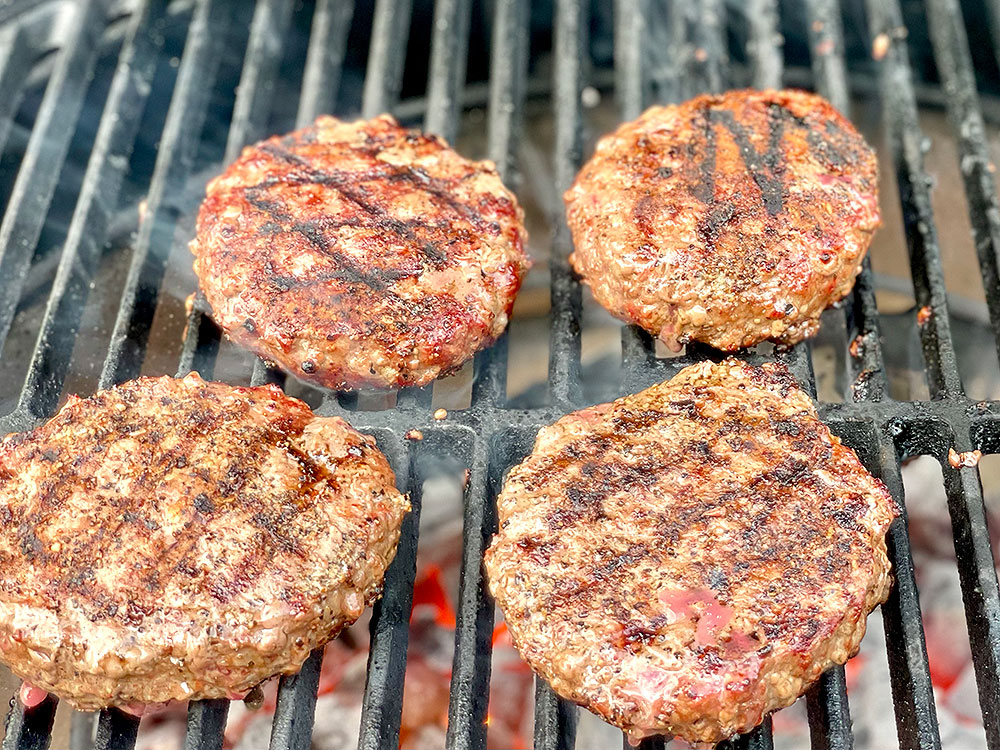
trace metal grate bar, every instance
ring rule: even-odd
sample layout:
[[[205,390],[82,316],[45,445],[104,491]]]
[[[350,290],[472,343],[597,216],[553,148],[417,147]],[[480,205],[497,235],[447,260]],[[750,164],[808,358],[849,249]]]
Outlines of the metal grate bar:
[[[847,362],[850,399],[856,402],[880,402],[888,392],[888,382],[882,350],[880,329],[870,257],[866,257],[845,310],[849,344]]]
[[[126,714],[116,709],[102,709],[99,715],[94,746],[94,750],[118,750],[134,747],[140,722],[139,718]]]
[[[181,191],[187,179],[200,136],[208,100],[217,69],[231,8],[218,0],[204,0],[197,7],[189,32],[161,139],[148,195],[146,216],[141,223],[112,336],[99,384],[103,388],[136,376],[139,372],[159,293],[159,288],[172,245],[176,210],[169,206],[166,199],[173,193]]]
[[[343,62],[347,49],[347,41],[354,9],[354,0],[320,0],[314,12],[297,118],[297,127],[306,127],[321,114],[332,113],[335,109]]]
[[[843,57],[843,43],[838,4],[829,0],[810,0],[806,5],[808,33],[813,71],[818,90],[840,111],[849,114],[849,102],[846,84],[846,70]],[[807,694],[807,706],[813,749],[836,750],[853,747],[848,698],[843,667],[834,667],[826,672]],[[815,380],[812,373],[808,342],[803,342],[794,347],[809,364],[810,397],[816,398]]]
[[[761,725],[746,734],[718,744],[715,750],[773,750],[773,728],[771,716],[767,715]]]
[[[447,747],[459,749],[485,747],[494,615],[494,602],[489,595],[481,559],[497,526],[495,498],[499,488],[500,471],[493,471],[485,442],[480,438],[475,441],[464,509],[462,562],[450,696]],[[495,10],[491,57],[491,73],[488,130],[489,154],[496,163],[502,179],[509,185],[516,170],[516,140],[521,128],[528,50],[528,4],[526,0],[498,0]],[[493,346],[477,355],[477,376],[473,384],[472,403],[490,407],[502,407],[506,393],[507,336],[505,332]]]
[[[667,744],[664,738],[659,736],[653,736],[645,739],[639,742],[638,750],[665,750]],[[626,734],[623,738],[623,750],[633,750],[633,748]]]
[[[783,64],[782,52],[783,40],[780,31],[777,0],[750,0],[747,6],[746,19],[749,26],[749,36],[747,51],[752,70],[751,85],[758,89],[778,89],[782,86]]]
[[[935,399],[961,395],[963,391],[957,368],[948,315],[946,294],[937,233],[930,198],[930,179],[924,168],[923,149],[924,138],[919,125],[901,12],[897,0],[866,0],[871,35],[874,49],[881,56],[884,44],[888,45],[880,65],[880,87],[887,138],[895,163],[917,304],[930,310],[930,318],[919,328],[931,395]]]
[[[647,373],[650,367],[655,366],[655,345],[652,338],[647,332],[636,326],[629,325],[623,327],[621,333],[622,345],[622,391],[626,393],[634,393],[643,388],[647,383]]]
[[[362,108],[362,117],[369,118],[391,111],[397,103],[401,87],[412,8],[412,0],[379,0],[375,7],[372,36],[365,78]],[[402,389],[396,393],[396,406],[419,408],[429,408],[432,398],[432,386],[418,389],[412,388]]]
[[[457,134],[462,93],[466,76],[471,8],[472,0],[439,0],[435,3],[429,77],[427,89],[427,112],[424,124],[425,131],[441,135],[448,143],[453,143]]]
[[[888,598],[882,608],[898,739],[900,748],[940,749],[941,744],[928,661],[914,567],[907,526],[904,492],[896,447],[889,436],[879,432],[876,457],[868,457],[860,450],[859,455],[868,468],[884,482],[900,508],[903,517],[891,525],[886,541],[894,582]]]
[[[615,55],[615,91],[618,98],[619,112],[622,120],[632,120],[639,116],[646,106],[645,83],[643,70],[644,26],[644,13],[650,0],[635,3],[628,0],[618,0],[616,4]],[[652,338],[638,326],[629,325],[622,328],[622,387],[625,392],[634,392],[641,389],[646,383],[646,371],[655,359],[655,350]]]
[[[528,30],[530,9],[528,0],[496,0],[491,45],[488,135],[488,152],[505,184],[516,186],[520,181],[516,166],[516,153],[521,131],[529,52]]]
[[[2,153],[21,98],[22,88],[34,56],[31,51],[23,25],[18,24],[8,27],[0,36],[0,102],[5,103],[0,113],[0,153]]]
[[[492,408],[503,408],[506,404],[506,374],[508,358],[508,346],[509,336],[506,330],[491,346],[477,354],[475,360],[475,378],[472,384],[472,403],[480,403]]]
[[[404,409],[428,409],[431,405],[433,398],[433,390],[436,383],[432,383],[425,386],[418,388],[413,387],[403,388],[397,391],[395,395],[396,401],[396,407]],[[381,399],[385,394],[379,391],[373,391],[372,396],[376,399]],[[361,392],[360,397],[364,398],[366,394]],[[391,402],[385,408],[391,408]]]
[[[286,380],[286,375],[281,371],[267,367],[263,360],[258,358],[254,363],[252,373],[251,384],[255,386],[271,383],[283,386]]]
[[[576,731],[578,716],[576,706],[558,697],[544,680],[536,676],[535,681],[535,695],[534,746],[535,750],[574,750]]]
[[[487,446],[481,438],[475,441],[471,465],[471,478],[467,487],[464,512],[462,562],[450,696],[447,747],[459,749],[485,747],[495,603],[489,595],[481,560],[497,525],[495,500],[499,482],[499,472],[491,472]],[[516,140],[521,128],[528,50],[528,3],[524,0],[500,0],[496,3],[491,54],[491,72],[488,131],[489,153],[496,163],[502,179],[509,185],[516,170]],[[506,331],[493,346],[476,355],[477,376],[473,384],[472,403],[501,408],[505,400],[508,337]]]
[[[362,117],[370,118],[391,110],[397,101],[400,89],[413,0],[378,0],[376,5],[368,63],[364,85]]]
[[[281,0],[258,0],[251,23],[248,43],[238,87],[223,160],[226,165],[233,162],[246,145],[265,136],[285,39],[290,21],[292,5]],[[199,304],[189,312],[177,374],[181,376],[193,370],[207,378],[213,369],[222,333]],[[317,32],[314,20],[313,34],[310,39],[305,78],[309,78],[309,60],[323,57],[312,51],[314,42],[325,42],[325,35]],[[260,359],[254,361],[252,384],[259,385],[268,379],[266,367]],[[300,116],[306,105],[300,100],[299,110]],[[275,374],[269,377],[273,379],[284,377]],[[254,381],[259,369],[261,378]]]
[[[692,24],[690,39],[694,47],[691,72],[697,92],[720,93],[726,86],[724,70],[728,62],[726,42],[726,10],[722,0],[704,0],[688,7]]]
[[[580,96],[583,83],[583,65],[588,16],[581,3],[570,0],[557,0],[555,7],[554,30],[555,72],[553,103],[556,117],[555,184],[560,197],[573,181],[582,158],[582,118]],[[554,403],[568,409],[580,402],[580,320],[582,312],[582,298],[579,282],[573,277],[568,260],[572,247],[560,200],[552,221],[556,228],[550,259],[551,307],[550,315],[549,396]]]
[[[955,551],[965,607],[966,619],[980,699],[988,747],[992,749],[1000,748],[1000,617],[1000,594],[979,473],[975,468],[954,469],[948,463],[946,455],[941,455],[942,469],[952,523]],[[954,435],[956,451],[972,450],[968,435]]]
[[[297,674],[281,676],[270,740],[270,750],[310,750],[311,740],[319,680],[323,658],[324,648],[320,647],[313,651]]]
[[[401,489],[408,488],[412,510],[404,519],[396,555],[386,574],[382,598],[375,604],[371,624],[371,640],[366,684],[362,712],[359,750],[379,750],[390,747],[398,747],[402,702],[403,683],[407,656],[408,632],[415,574],[418,529],[423,485],[423,478],[415,469],[417,450],[407,460],[408,450],[394,434],[382,431],[365,430],[377,435],[381,449],[388,457],[396,474],[397,484]]]
[[[985,0],[984,3],[987,13],[987,18],[990,34],[992,40],[994,52],[998,65],[1000,65],[1000,0]]]
[[[222,750],[223,742],[223,734],[229,708],[229,701],[224,699],[216,699],[191,702],[188,708],[188,714],[184,750]]]
[[[825,672],[807,694],[807,706],[812,746],[813,750],[850,750],[853,746],[853,739],[849,707],[847,697],[845,672],[843,666],[835,666]]]
[[[850,104],[846,71],[843,55],[843,38],[839,4],[834,0],[806,0],[807,28],[814,77],[821,84],[824,96],[842,113],[849,117],[850,113]]]
[[[17,409],[30,419],[46,417],[56,406],[69,364],[82,313],[111,218],[117,206],[120,189],[149,93],[157,59],[162,47],[162,19],[167,0],[152,0],[139,7],[130,22],[130,27],[109,92],[68,232]]]
[[[644,4],[620,0],[616,4],[615,57],[615,88],[621,120],[629,120],[637,118],[646,106],[645,87],[643,71],[644,20],[643,16]],[[639,327],[630,325],[622,328],[622,384],[624,392],[636,392],[646,382],[645,371],[655,358],[653,339]]]
[[[58,700],[49,694],[43,702],[31,709],[26,709],[18,699],[12,699],[12,707],[6,719],[5,734],[2,745],[2,750],[48,750],[50,736]]]
[[[928,24],[938,70],[947,94],[945,101],[959,151],[961,172],[963,176],[972,228],[998,354],[1000,354],[1000,211],[994,174],[995,167],[990,158],[983,119],[976,91],[976,82],[960,8],[955,0],[929,0],[927,4]]]
[[[200,301],[191,307],[187,313],[181,351],[175,376],[182,377],[193,371],[205,379],[212,379],[220,343],[221,333],[208,314],[201,309],[203,297],[197,291],[195,299]]]
[[[881,344],[870,257],[866,257],[845,310],[847,331],[850,343],[847,359],[848,377],[853,401],[880,401],[888,389]],[[845,115],[850,115],[850,103],[843,52],[844,48],[839,8],[827,0],[812,0],[807,5],[807,23],[813,72],[817,85],[817,90]]]
[[[614,45],[615,91],[622,120],[628,121],[637,118],[645,107],[645,98],[643,70],[645,37],[644,32],[647,0],[615,0],[615,34]]]
[[[0,228],[0,346],[5,341],[14,317],[17,302],[55,190],[98,55],[98,41],[105,24],[105,0],[86,0],[77,6],[74,30],[61,55],[46,89]]]
[[[846,80],[846,67],[843,55],[843,40],[839,6],[830,0],[808,0],[806,4],[806,17],[813,73],[819,93],[829,100],[838,111],[850,119],[850,100]]]
[[[488,455],[484,443],[477,439],[471,467],[471,478],[465,494],[462,561],[457,611],[455,645],[450,693],[449,715],[446,746],[455,750],[468,750],[486,747],[486,721],[489,702],[494,604],[489,594],[482,564],[483,555],[497,527],[495,498],[498,490],[498,482],[487,482]]]
[[[227,137],[224,161],[227,165],[235,160],[246,145],[267,135],[265,131],[272,102],[285,39],[293,5],[283,0],[258,0],[251,23],[248,43],[234,105],[233,113]],[[308,61],[304,78],[308,79],[310,67]],[[310,51],[307,60],[315,58],[310,45]]]
[[[234,104],[223,161],[228,164],[234,161],[246,145],[266,135],[265,131],[273,100],[274,89],[293,5],[281,0],[258,0],[251,23],[246,53]],[[207,379],[214,368],[214,362],[218,351],[221,333],[199,303],[189,312],[177,372],[180,377],[194,370]],[[307,78],[310,67],[307,61]]]

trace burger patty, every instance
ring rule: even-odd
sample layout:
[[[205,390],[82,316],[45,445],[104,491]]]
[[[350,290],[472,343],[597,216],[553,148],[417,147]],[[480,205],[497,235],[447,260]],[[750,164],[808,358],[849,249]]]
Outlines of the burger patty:
[[[523,214],[513,194],[504,187],[492,163],[464,160],[440,138],[401,128],[392,117],[385,115],[366,121],[348,123],[322,116],[310,127],[248,147],[225,173],[210,183],[197,220],[197,237],[191,244],[195,271],[217,322],[233,340],[301,378],[334,389],[419,386],[456,369],[502,333],[529,262],[524,250]]]
[[[408,502],[395,488],[392,470],[370,437],[358,433],[339,418],[316,418],[305,403],[285,396],[277,387],[238,388],[204,381],[194,373],[184,378],[141,378],[66,404],[53,419],[31,432],[7,436],[0,444],[0,657],[21,678],[85,711],[111,705],[239,696],[273,674],[297,672],[309,653],[355,620],[379,594],[384,573],[393,556]]]
[[[698,97],[678,106],[654,107],[601,140],[593,156],[564,196],[575,249],[569,260],[599,302],[617,317],[646,329],[676,351],[688,341],[700,341],[727,352],[768,340],[790,345],[816,333],[821,311],[850,292],[879,220],[876,155],[847,120],[821,97],[800,91],[743,91]]]
[[[754,728],[770,712],[790,704],[831,665],[844,663],[860,646],[867,614],[888,596],[891,582],[884,535],[898,512],[885,486],[866,472],[854,454],[818,420],[814,408],[783,365],[751,366],[733,360],[689,366],[673,379],[635,395],[573,413],[539,432],[532,454],[510,472],[498,501],[499,531],[485,555],[489,584],[520,654],[561,696],[581,704],[627,732],[633,740],[656,734],[677,735],[693,743],[714,743]]]

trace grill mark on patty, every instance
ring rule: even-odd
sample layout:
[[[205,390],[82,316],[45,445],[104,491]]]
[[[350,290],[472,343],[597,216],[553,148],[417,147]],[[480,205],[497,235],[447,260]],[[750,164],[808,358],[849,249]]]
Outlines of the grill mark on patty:
[[[827,161],[829,167],[838,168],[848,165],[855,165],[860,155],[846,144],[850,142],[850,137],[837,122],[830,119],[824,120],[823,127],[826,137],[817,129],[817,123],[810,122],[809,118],[795,114],[783,104],[777,102],[773,102],[768,105],[769,111],[774,112],[778,116],[792,121],[805,133],[807,141],[816,153]]]
[[[729,200],[716,202],[714,194],[714,175],[716,167],[716,138],[714,125],[721,125],[729,132],[738,147],[747,171],[760,189],[763,204],[770,216],[776,216],[784,210],[784,186],[781,175],[784,170],[784,153],[782,143],[789,124],[801,129],[814,152],[833,169],[856,163],[856,155],[848,148],[840,147],[849,137],[836,122],[825,121],[822,132],[806,118],[796,115],[781,103],[773,102],[767,106],[768,148],[761,152],[754,146],[748,128],[737,120],[729,109],[709,108],[700,113],[704,123],[705,144],[703,153],[699,153],[694,141],[688,144],[688,158],[698,165],[698,178],[690,188],[691,194],[709,207],[706,214],[699,222],[698,234],[708,247],[712,247],[723,226],[736,216],[736,204]]]
[[[340,280],[366,285],[377,291],[386,291],[387,282],[381,278],[381,272],[377,267],[373,267],[373,272],[367,271],[348,256],[334,249],[326,236],[313,223],[296,220],[277,202],[259,197],[256,192],[260,186],[255,186],[244,189],[246,200],[255,208],[267,214],[277,221],[288,223],[290,231],[300,234],[318,250],[331,258],[343,267],[344,273]]]
[[[780,136],[783,129],[783,122],[781,118],[771,121],[770,140],[769,148],[763,155],[759,153],[752,143],[749,132],[742,123],[738,122],[730,110],[712,108],[709,112],[710,122],[721,124],[730,134],[736,143],[749,173],[760,190],[763,203],[769,215],[775,216],[783,210],[783,196],[784,188],[781,180],[768,165],[777,163],[780,158]],[[774,138],[774,131],[778,130],[778,139]]]
[[[674,503],[669,514],[661,514],[655,522],[661,539],[675,544],[683,535],[710,524],[727,505],[752,518],[744,527],[741,545],[757,564],[794,560],[804,547],[815,551],[823,542],[825,530],[831,522],[848,531],[863,532],[859,519],[866,507],[856,502],[843,509],[835,489],[821,484],[810,467],[830,457],[830,448],[812,429],[810,446],[795,456],[767,445],[761,461],[772,468],[761,469],[740,491],[718,494],[717,503],[706,503],[696,498]],[[597,435],[570,443],[543,473],[549,477],[564,477],[559,494],[566,499],[554,507],[546,521],[554,533],[579,523],[595,523],[606,517],[605,500],[625,488],[656,488],[664,475],[697,477],[718,462],[729,463],[731,457],[715,454],[707,440],[692,440],[678,449],[664,449],[655,443],[633,444],[628,463],[603,455],[615,449],[607,436]],[[662,547],[636,542],[620,555],[607,547],[595,552],[593,565],[588,569],[589,587],[578,581],[560,587],[551,594],[549,606],[569,608],[595,605],[615,582],[627,580],[636,587],[637,566],[647,559],[659,560]],[[814,519],[805,519],[794,536],[776,535],[767,532],[775,512],[788,504],[788,488],[809,490],[825,513]],[[724,592],[744,583],[754,565],[722,566],[700,560],[693,568],[699,573],[688,583],[691,589],[706,588]],[[833,581],[844,569],[851,547],[840,553],[831,549],[828,556],[839,558],[823,568],[809,570],[790,562],[800,575]],[[616,431],[626,436],[655,423],[656,410],[636,410],[624,419],[614,418]],[[533,538],[518,542],[536,566],[549,566],[550,543]],[[789,434],[786,419],[783,428],[774,432],[782,442],[801,443]],[[568,476],[565,467],[581,461],[579,476]],[[741,424],[752,431],[761,430],[761,420]],[[764,425],[779,421],[769,408]],[[648,598],[655,600],[656,592],[650,592]],[[739,424],[738,418],[725,421]]]
[[[701,117],[705,143],[703,153],[698,153],[697,146],[693,140],[687,144],[687,154],[689,163],[698,165],[698,179],[690,188],[691,194],[706,205],[714,203],[716,158],[717,158],[716,137],[714,126],[707,111],[701,111]]]
[[[368,200],[362,189],[353,188],[352,183],[359,183],[378,178],[364,173],[355,173],[327,168],[316,168],[301,156],[264,142],[259,149],[277,159],[293,165],[304,172],[303,176],[289,175],[282,180],[288,184],[317,184],[332,188],[374,219],[380,229],[391,231],[412,243],[430,260],[440,267],[449,261],[447,253],[431,241],[424,241],[418,236],[409,222],[398,219],[382,206]],[[420,180],[412,169],[404,169],[388,176],[393,180],[408,183],[420,190],[436,197],[474,225],[482,222],[481,217],[469,218],[470,209],[442,190],[433,186],[429,177],[425,175]]]

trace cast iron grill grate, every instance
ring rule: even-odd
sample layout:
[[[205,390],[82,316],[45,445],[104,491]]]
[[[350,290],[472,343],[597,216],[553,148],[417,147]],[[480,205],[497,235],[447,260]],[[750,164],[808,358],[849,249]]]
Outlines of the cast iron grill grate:
[[[245,51],[224,145],[212,161],[216,169],[268,130],[293,4],[282,0],[258,0],[250,16],[236,1],[92,0],[0,5],[0,151],[15,132],[21,92],[35,74],[47,76],[0,227],[0,343],[8,338],[49,213],[63,198],[56,191],[109,27],[119,29],[123,40],[78,190],[17,404],[0,422],[3,432],[28,428],[52,413],[63,389],[90,284],[109,233],[130,157],[165,56],[164,30],[170,23],[189,22],[146,193],[144,216],[133,242],[100,384],[106,386],[140,374],[169,256],[189,238],[176,231],[185,210],[174,203],[205,155],[203,129],[220,66],[237,38]],[[898,181],[917,305],[930,313],[919,330],[931,400],[905,403],[889,399],[871,271],[867,266],[845,308],[850,351],[844,353],[850,384],[847,403],[820,403],[822,416],[902,502],[901,458],[928,453],[942,462],[988,746],[1000,749],[1000,601],[978,469],[950,469],[947,450],[1000,452],[1000,402],[977,402],[965,397],[957,366],[903,22],[898,0],[866,0],[868,42],[878,61],[882,118]],[[485,590],[480,560],[496,524],[494,498],[506,469],[529,451],[536,430],[581,403],[581,289],[568,270],[569,234],[557,213],[551,263],[550,351],[547,406],[513,409],[506,402],[507,341],[476,357],[471,406],[440,422],[432,419],[431,388],[399,392],[394,409],[359,412],[349,400],[329,393],[317,411],[341,415],[377,437],[414,504],[371,625],[371,647],[360,734],[360,748],[398,747],[421,490],[442,460],[466,468],[464,542],[447,738],[449,748],[485,748],[493,606]],[[634,118],[652,99],[671,100],[732,85],[726,10],[723,0],[671,4],[658,17],[700,50],[692,59],[678,57],[652,81],[642,50],[650,43],[650,0],[621,0],[614,5],[614,84],[622,118]],[[993,330],[1000,344],[1000,212],[965,30],[957,0],[926,0],[924,9],[958,147]],[[899,746],[941,747],[906,525],[899,522],[888,539],[897,582],[883,610]],[[506,178],[512,179],[527,89],[529,0],[494,0],[489,6],[492,36],[488,107],[488,151]],[[588,72],[589,3],[555,0],[553,24],[554,179],[559,192],[570,184],[584,149],[581,92]],[[455,136],[463,103],[472,0],[436,0],[423,126],[450,139]],[[365,9],[345,0],[318,0],[314,8],[295,121],[300,125],[336,108],[351,26]],[[369,117],[398,106],[413,10],[411,0],[379,0],[374,7],[363,95],[352,111]],[[814,87],[846,113],[850,105],[839,4],[833,0],[806,0]],[[309,748],[322,653],[316,652],[298,675],[282,678],[271,736],[271,748]],[[756,87],[778,87],[785,81],[777,0],[752,0],[747,15],[749,81]],[[850,748],[853,743],[843,668],[830,670],[807,697],[814,748]],[[629,327],[622,333],[622,392],[633,392],[715,352],[692,345],[679,359],[658,359],[648,335]],[[535,694],[535,747],[547,749],[573,747],[577,712],[540,683]],[[220,343],[218,329],[195,308],[189,317],[177,370],[211,377]],[[139,720],[105,709],[94,728],[82,714],[74,721],[73,748],[131,748]],[[3,750],[46,748],[56,706],[51,698],[28,712],[15,702],[7,721]],[[206,701],[190,705],[185,748],[221,748],[228,702]],[[777,353],[811,394],[816,392],[808,344]],[[771,749],[771,722],[728,746]],[[252,382],[283,379],[257,361]],[[1000,27],[1000,3],[988,0],[990,19]],[[411,427],[424,433],[420,442],[405,439]]]

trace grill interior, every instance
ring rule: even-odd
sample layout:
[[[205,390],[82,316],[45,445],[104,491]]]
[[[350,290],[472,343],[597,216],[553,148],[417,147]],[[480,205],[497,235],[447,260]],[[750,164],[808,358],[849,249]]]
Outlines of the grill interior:
[[[524,0],[436,0],[432,19],[418,17],[412,2],[323,0],[299,10],[286,0],[258,0],[255,5],[224,0],[89,0],[30,3],[0,2],[0,321],[0,341],[16,381],[0,422],[3,432],[27,429],[52,413],[69,384],[90,293],[108,263],[122,272],[99,290],[113,305],[111,333],[95,359],[94,382],[102,388],[141,374],[170,265],[189,263],[186,247],[203,183],[250,142],[326,113],[370,117],[387,110],[453,141],[470,102],[486,105],[486,150],[509,185],[522,186],[518,158],[526,101],[541,101],[551,111],[555,195],[548,197],[552,236],[547,393],[538,405],[520,406],[507,398],[508,338],[479,356],[458,380],[471,387],[470,404],[436,421],[433,407],[450,384],[401,391],[393,397],[311,392],[318,414],[340,415],[377,438],[414,505],[371,623],[371,646],[360,733],[360,748],[398,747],[422,487],[433,476],[469,470],[464,492],[464,539],[447,736],[449,748],[485,748],[494,608],[484,586],[480,558],[496,525],[494,499],[506,470],[529,451],[537,428],[586,403],[581,367],[582,290],[567,266],[570,241],[559,201],[585,154],[585,87],[612,88],[621,119],[635,118],[647,104],[735,86],[776,87],[791,83],[814,88],[847,113],[851,91],[873,86],[898,187],[929,400],[891,399],[872,272],[867,264],[852,294],[836,312],[848,332],[838,359],[846,369],[843,401],[820,403],[820,414],[903,504],[900,461],[925,453],[941,461],[987,743],[1000,749],[1000,599],[978,468],[952,469],[948,450],[1000,453],[1000,402],[969,399],[959,374],[917,104],[918,93],[945,105],[954,134],[993,335],[1000,346],[1000,210],[966,26],[957,0],[928,0],[906,10],[927,25],[940,87],[927,87],[913,71],[900,0],[806,1],[792,14],[807,24],[810,71],[787,66],[782,31],[790,19],[777,0],[750,0],[744,16],[718,0],[699,3],[622,0],[610,11],[578,0],[556,0],[552,11],[551,72],[533,70],[531,17],[543,11]],[[907,526],[899,521],[887,540],[897,582],[883,612],[899,747],[941,747]],[[168,370],[228,378],[244,365],[246,381],[285,383],[281,374],[239,358],[196,304],[186,313],[183,340]],[[270,747],[309,749],[322,653],[316,652],[297,676],[282,678]],[[717,352],[691,344],[679,358],[661,358],[645,332],[622,327],[620,393],[635,392]],[[827,672],[806,697],[813,748],[853,747],[844,668]],[[535,696],[534,746],[547,749],[574,747],[577,711],[539,682]],[[140,722],[113,709],[96,716],[75,714],[71,743],[74,748],[132,748]],[[46,748],[57,704],[50,698],[32,711],[12,702],[3,749]],[[189,707],[185,748],[221,748],[228,701],[203,701]],[[751,361],[779,358],[814,397],[817,391],[809,343],[783,351],[764,346],[741,354]],[[596,63],[587,33],[600,21],[613,23],[613,74]],[[772,748],[771,721],[724,746],[735,748]],[[429,62],[415,73],[404,51],[418,43],[417,26],[429,32]],[[484,51],[469,48],[471,28],[489,40],[487,83],[470,81]],[[308,46],[289,49],[285,43],[294,14],[309,16]],[[866,59],[845,61],[844,17]],[[982,14],[1000,33],[1000,1],[986,0]],[[34,294],[45,313],[26,323],[21,313]],[[347,79],[347,59],[363,57],[363,80]],[[280,84],[289,66],[301,71],[297,91]],[[234,65],[240,82],[235,91],[217,88]],[[20,350],[11,343],[16,329],[28,327],[30,344]],[[134,226],[122,220],[123,205],[144,217]],[[667,53],[649,65],[651,47],[665,44]]]

